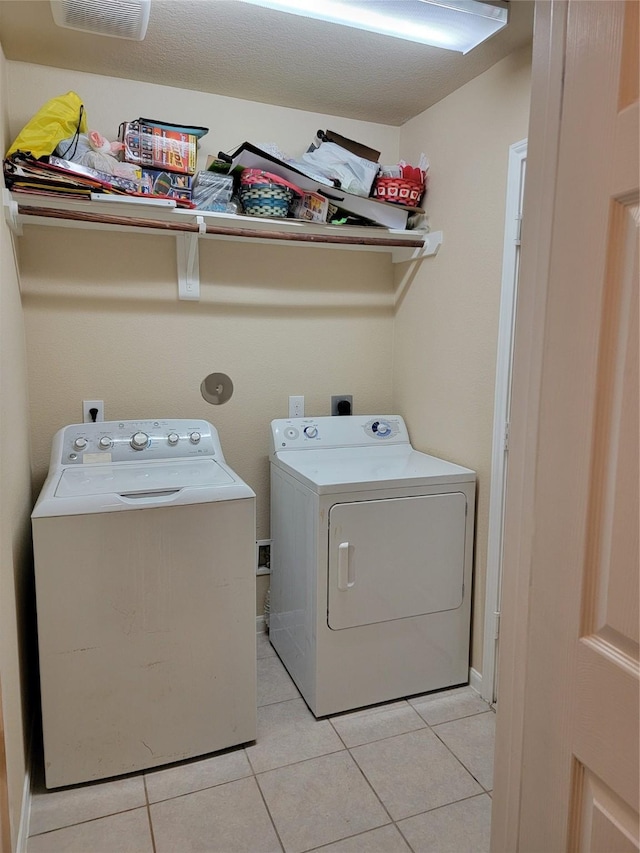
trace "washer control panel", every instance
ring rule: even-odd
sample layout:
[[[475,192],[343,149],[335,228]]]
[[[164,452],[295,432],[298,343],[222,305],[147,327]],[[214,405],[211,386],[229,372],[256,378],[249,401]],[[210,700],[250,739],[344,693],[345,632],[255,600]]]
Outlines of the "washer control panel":
[[[333,447],[346,447],[369,446],[386,442],[391,444],[410,443],[404,420],[400,416],[391,415],[387,416],[339,416],[312,418],[294,418],[271,421],[272,450],[276,453],[281,450],[292,450],[323,449]]]
[[[217,432],[209,422],[199,420],[174,419],[170,420],[108,421],[70,425],[59,431],[54,441],[52,453],[52,464],[61,465],[96,464],[146,460],[166,460],[214,456],[224,462]]]

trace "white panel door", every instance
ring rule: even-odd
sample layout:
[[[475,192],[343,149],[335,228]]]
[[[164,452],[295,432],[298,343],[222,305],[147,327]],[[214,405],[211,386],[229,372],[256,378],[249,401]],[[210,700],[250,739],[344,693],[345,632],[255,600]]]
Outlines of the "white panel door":
[[[566,20],[566,30],[551,57],[563,89],[555,186],[545,187],[554,198],[548,270],[532,281],[533,256],[544,241],[523,245],[522,283],[546,291],[546,311],[518,313],[518,330],[526,335],[528,325],[541,341],[541,381],[514,410],[514,421],[535,423],[532,518],[511,522],[531,531],[531,546],[522,541],[520,554],[529,555],[514,568],[526,577],[527,599],[521,592],[509,644],[522,643],[517,621],[526,633],[523,656],[513,673],[502,667],[498,718],[493,850],[508,853],[629,853],[640,850],[638,814],[639,791],[639,469],[638,232],[640,223],[638,79],[638,2],[568,0],[538,10]],[[522,738],[512,737],[513,723],[501,708],[505,699],[511,714],[523,715]],[[529,173],[530,186],[546,177],[542,170]],[[509,492],[510,503],[518,505],[521,494]],[[521,699],[513,695],[523,680]],[[553,148],[552,134],[543,143]]]
[[[329,511],[328,622],[330,628],[341,629],[454,609],[462,605],[465,545],[466,497],[462,492],[337,504]]]

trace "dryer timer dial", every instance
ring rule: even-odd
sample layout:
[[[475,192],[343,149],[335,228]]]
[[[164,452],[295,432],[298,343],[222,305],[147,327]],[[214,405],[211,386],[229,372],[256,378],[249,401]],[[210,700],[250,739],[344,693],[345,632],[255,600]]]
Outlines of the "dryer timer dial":
[[[145,433],[140,431],[135,433],[131,438],[130,443],[131,447],[135,450],[142,450],[146,448],[149,442],[149,436]]]
[[[379,421],[372,424],[372,431],[377,433],[380,436],[385,436],[391,433],[391,428],[389,424],[383,421]]]

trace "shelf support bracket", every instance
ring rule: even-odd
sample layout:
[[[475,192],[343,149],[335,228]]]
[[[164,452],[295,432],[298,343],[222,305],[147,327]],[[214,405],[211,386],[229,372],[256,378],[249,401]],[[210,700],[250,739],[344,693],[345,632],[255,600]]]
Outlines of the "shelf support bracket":
[[[3,202],[5,218],[10,229],[15,235],[20,236],[23,234],[22,226],[18,218],[18,205],[16,201],[14,201],[9,190],[4,188],[3,193]]]
[[[199,253],[198,240],[202,234],[206,234],[206,224],[203,216],[196,216],[197,232],[181,233],[176,236],[178,291],[179,300],[200,300]]]
[[[413,249],[398,248],[392,251],[392,261],[394,264],[409,261],[416,261],[427,257],[436,255],[442,244],[443,240],[443,231],[435,231],[424,234],[424,244],[421,248]]]

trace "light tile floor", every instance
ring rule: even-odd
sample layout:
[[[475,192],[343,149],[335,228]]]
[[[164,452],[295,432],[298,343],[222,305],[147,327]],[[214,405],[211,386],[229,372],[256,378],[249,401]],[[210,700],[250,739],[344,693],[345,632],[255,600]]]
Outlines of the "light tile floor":
[[[341,853],[485,853],[489,848],[495,712],[468,686],[317,720],[308,710],[265,635],[258,635],[258,739],[253,745],[121,779],[49,792],[40,784],[34,789],[27,853],[272,853],[314,851]]]

